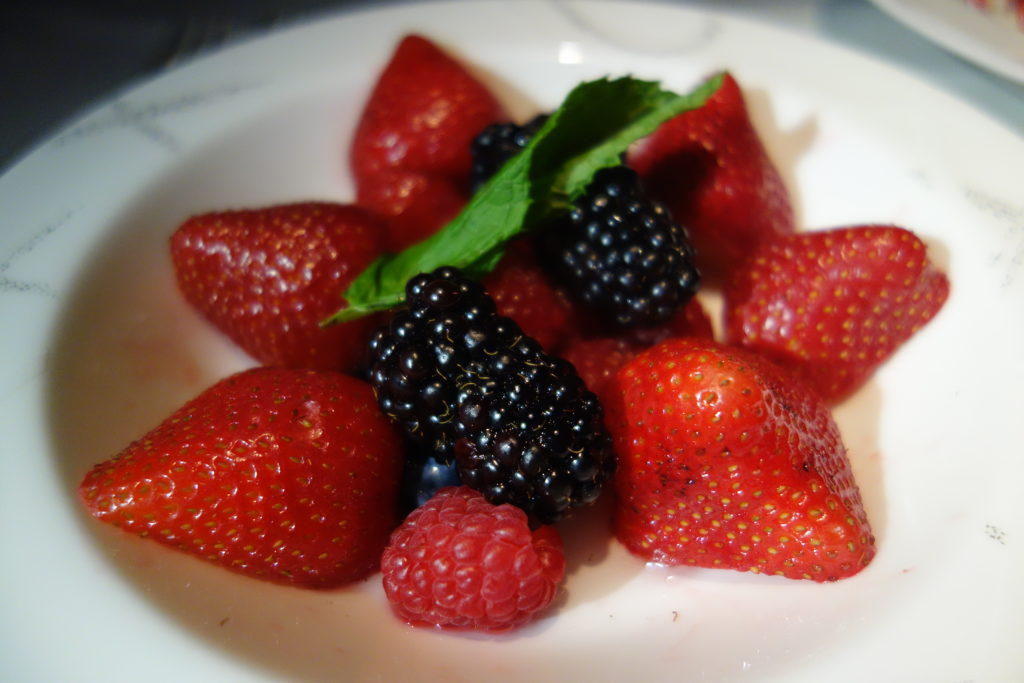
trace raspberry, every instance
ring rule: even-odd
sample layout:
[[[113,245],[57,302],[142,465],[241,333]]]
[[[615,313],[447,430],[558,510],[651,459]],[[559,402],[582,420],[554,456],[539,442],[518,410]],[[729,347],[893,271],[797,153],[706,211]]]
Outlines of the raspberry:
[[[415,626],[435,626],[449,629],[500,632],[523,626],[553,601],[566,571],[561,539],[555,527],[545,526],[531,532],[526,514],[512,505],[491,505],[476,491],[463,486],[443,488],[429,501],[412,512],[392,534],[381,563],[385,593],[393,608],[402,619]]]
[[[390,325],[377,333],[371,342],[370,380],[382,408],[410,438],[431,449],[444,462],[456,462],[462,482],[482,492],[491,503],[514,503],[543,524],[556,521],[576,508],[593,503],[614,470],[614,458],[598,398],[586,388],[570,363],[548,354],[512,320],[496,314],[494,305],[479,283],[465,277],[453,267],[414,277],[406,286],[407,308],[396,313]]]
[[[580,300],[620,326],[651,325],[668,319],[696,293],[700,278],[693,261],[694,254],[685,229],[674,221],[662,205],[647,198],[634,171],[622,165],[600,170],[567,217],[544,229],[539,235],[541,257],[553,274]]]
[[[471,186],[473,193],[496,173],[508,160],[526,146],[532,138],[548,119],[548,114],[539,114],[522,126],[511,122],[494,123],[484,128],[474,139],[471,144],[471,151],[473,162],[471,174]]]

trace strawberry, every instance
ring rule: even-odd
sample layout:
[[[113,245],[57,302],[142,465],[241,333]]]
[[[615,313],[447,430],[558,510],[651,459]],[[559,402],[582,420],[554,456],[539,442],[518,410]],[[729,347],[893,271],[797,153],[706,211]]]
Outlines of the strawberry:
[[[640,141],[629,155],[628,162],[641,176],[649,195],[667,205],[674,218],[687,228],[697,253],[697,264],[706,281],[715,283],[741,262],[747,251],[769,234],[794,232],[794,219],[788,192],[778,171],[769,157],[749,117],[741,89],[731,74],[725,74],[722,85],[701,108],[683,113],[660,126],[651,136]]]
[[[450,189],[444,187],[445,197],[441,203],[432,198],[432,192],[418,186],[444,180],[466,200],[472,163],[470,145],[476,134],[488,124],[507,118],[502,107],[485,86],[462,65],[432,42],[418,35],[409,35],[401,40],[375,85],[361,115],[350,150],[350,164],[356,181],[358,202],[380,206],[372,198],[395,197],[387,214],[393,218],[415,211],[417,217],[412,228],[394,220],[396,234],[391,242],[407,244],[442,226],[449,219]],[[413,196],[407,197],[409,184],[417,185]],[[420,202],[428,202],[427,208],[419,206]]]
[[[911,232],[895,226],[868,225],[781,236],[766,240],[753,252],[745,268],[735,271],[724,286],[726,331],[730,342],[758,351],[799,374],[828,401],[835,402],[851,394],[912,335],[936,315],[949,295],[949,279],[929,261],[924,243]]]
[[[369,384],[347,375],[331,371],[254,368],[223,379],[177,410],[161,424],[113,458],[92,468],[81,481],[80,496],[97,519],[249,576],[303,587],[328,588],[363,578],[374,570],[396,520],[397,496],[403,457],[402,443],[378,408]]]
[[[614,518],[615,535],[631,552],[649,561],[673,565],[729,568],[818,581],[836,580],[858,573],[875,554],[874,540],[838,429],[827,407],[814,392],[770,362],[746,350],[730,348],[702,338],[672,338],[639,354],[621,369],[613,382],[607,420],[619,457]]]
[[[386,225],[384,232],[384,250],[395,254],[428,237],[456,217],[467,201],[466,193],[448,178],[420,173],[397,171],[383,171],[373,176],[372,180],[360,184],[357,191],[357,203],[380,217]]]
[[[484,278],[483,282],[489,294],[495,303],[498,314],[511,318],[520,326],[525,334],[535,339],[546,351],[555,352],[577,324],[576,312],[573,304],[566,293],[552,284],[535,257],[532,245],[529,241],[520,240],[511,244],[494,270]]]
[[[555,526],[544,526],[531,530],[526,514],[511,504],[492,505],[480,493],[466,486],[444,488],[410,514],[392,534],[381,563],[385,593],[394,610],[403,619],[414,626],[434,626],[448,629],[499,632],[521,627],[551,604],[564,577],[565,563],[561,539]]]
[[[606,393],[609,383],[622,366],[641,351],[668,338],[677,337],[696,336],[711,339],[713,335],[711,322],[697,298],[691,300],[666,323],[652,327],[634,328],[621,332],[616,336],[600,336],[589,338],[576,338],[567,343],[562,355],[573,364],[587,387],[597,395],[603,404],[607,401]]]
[[[341,294],[350,282],[381,253],[382,225],[367,212],[355,206],[321,202],[309,202],[255,209],[209,213],[191,217],[176,230],[169,243],[178,286],[187,301],[252,357],[263,364],[320,369],[353,370],[363,360],[365,345],[378,319],[366,318],[322,329],[320,322],[343,305]]]
[[[622,333],[635,347],[645,348],[672,337],[694,336],[708,338],[713,338],[714,334],[710,318],[699,300],[695,298],[689,301],[685,306],[677,311],[673,317],[661,324],[654,326],[633,328]]]
[[[362,113],[351,148],[351,162],[356,178],[360,180],[385,170],[399,170],[421,172],[468,180],[472,164],[470,145],[476,134],[488,124],[507,118],[501,106],[487,88],[459,63],[426,38],[409,34],[401,40],[375,85]]]
[[[570,341],[561,355],[572,364],[588,389],[597,395],[603,406],[608,402],[606,395],[607,388],[620,368],[636,355],[641,349],[626,339],[619,337],[599,337],[595,338],[578,338]]]

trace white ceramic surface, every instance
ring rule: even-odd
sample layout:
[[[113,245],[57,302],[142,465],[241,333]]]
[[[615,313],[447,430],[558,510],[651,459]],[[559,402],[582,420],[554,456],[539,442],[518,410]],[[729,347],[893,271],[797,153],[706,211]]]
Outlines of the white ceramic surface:
[[[1023,519],[1016,504],[1024,471],[1020,387],[1024,381],[1024,141],[960,101],[873,60],[810,39],[728,17],[659,4],[522,1],[514,3],[430,3],[330,17],[237,46],[189,64],[106,102],[46,143],[0,178],[0,433],[4,434],[0,495],[0,678],[13,681],[526,680],[994,682],[1024,679]],[[549,617],[511,637],[489,638],[409,629],[390,616],[377,580],[327,593],[298,591],[249,580],[91,522],[76,502],[74,488],[88,466],[112,454],[201,388],[250,362],[198,319],[174,292],[166,251],[167,236],[186,215],[208,209],[260,205],[307,198],[352,199],[344,150],[369,87],[400,36],[412,30],[432,38],[472,65],[519,117],[553,106],[580,79],[630,73],[685,90],[710,71],[730,68],[746,90],[756,123],[791,187],[805,229],[865,222],[896,222],[919,232],[952,279],[952,296],[943,312],[836,413],[880,543],[873,564],[853,579],[826,585],[720,571],[644,567],[584,519],[565,525],[571,563],[566,597]]]
[[[871,0],[879,7],[918,32],[966,59],[1003,76],[1024,84],[1024,30],[1009,13],[1001,8],[984,11],[971,5],[968,0]]]

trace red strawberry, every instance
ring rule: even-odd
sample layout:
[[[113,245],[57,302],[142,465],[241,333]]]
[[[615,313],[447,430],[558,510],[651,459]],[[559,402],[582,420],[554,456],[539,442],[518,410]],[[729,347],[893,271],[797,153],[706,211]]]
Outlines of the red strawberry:
[[[109,461],[95,466],[83,479],[79,493],[91,513],[100,520],[253,577],[305,587],[327,588],[363,578],[374,570],[396,520],[397,495],[403,456],[402,443],[378,408],[369,384],[337,372],[257,367],[222,380],[179,409],[164,422]]]
[[[725,285],[725,326],[730,342],[756,350],[799,373],[828,401],[838,401],[857,389],[887,358],[941,309],[949,293],[949,279],[928,261],[925,245],[911,231],[891,226],[860,226],[776,237],[765,241],[754,251],[745,268],[734,272]]]
[[[575,309],[567,294],[551,284],[542,268],[537,262],[530,241],[519,240],[511,244],[494,271],[484,278],[484,285],[494,301],[499,314],[514,319],[524,333],[538,341],[546,351],[553,352],[559,348],[564,340],[575,328],[577,324]]]
[[[352,145],[351,160],[356,178],[360,180],[386,170],[414,171],[468,180],[472,162],[470,144],[475,135],[488,124],[506,118],[501,106],[487,88],[454,59],[429,40],[417,35],[409,35],[402,39],[378,80],[363,111]]]
[[[672,337],[694,336],[708,338],[713,338],[714,334],[710,318],[699,300],[694,297],[669,320],[659,325],[651,327],[636,327],[623,332],[626,338],[635,346],[645,348]]]
[[[639,143],[629,156],[628,162],[641,176],[650,195],[666,204],[676,220],[687,227],[697,253],[697,263],[707,281],[718,281],[741,261],[747,252],[763,238],[774,233],[791,233],[794,229],[794,220],[788,192],[749,118],[741,89],[730,74],[726,74],[722,85],[701,108],[681,114],[665,123],[653,134]]]
[[[607,403],[606,392],[617,371],[638,353],[641,349],[624,338],[608,337],[600,337],[591,339],[581,338],[575,339],[569,343],[562,354],[575,368],[587,388],[597,395],[603,406]]]
[[[436,626],[458,630],[505,631],[524,625],[552,602],[564,577],[565,567],[561,538],[554,526],[543,526],[532,532],[523,510],[508,504],[494,505],[486,501],[482,494],[464,486],[444,488],[423,505],[413,511],[392,535],[381,561],[384,589],[393,608],[402,619],[416,626]]]
[[[398,171],[384,171],[373,176],[372,180],[359,185],[356,198],[359,205],[377,214],[386,224],[384,235],[384,250],[395,254],[428,237],[456,217],[467,201],[466,193],[445,177],[426,174]]]
[[[320,369],[352,370],[363,358],[365,346],[377,319],[370,317],[321,329],[320,322],[344,305],[341,295],[349,283],[381,253],[382,225],[365,210],[349,205],[310,202],[259,209],[209,213],[190,218],[171,236],[171,255],[179,287],[186,300],[255,359],[263,364]]]
[[[727,348],[707,339],[670,339],[638,355],[617,373],[607,418],[619,458],[616,482],[615,532],[630,551],[647,560],[668,564],[728,568],[823,581],[851,576],[861,570],[875,554],[874,541],[838,430],[826,406],[815,393],[769,362],[748,351]]]
[[[429,40],[417,35],[408,35],[400,42],[378,80],[361,115],[350,150],[350,162],[361,202],[370,197],[401,197],[410,173],[426,176],[428,186],[436,179],[446,181],[465,198],[468,194],[471,165],[470,142],[488,124],[507,118],[502,107],[486,87],[458,62]],[[417,190],[414,198],[403,201],[401,214],[414,211],[418,215],[413,232],[420,237],[430,223],[424,219],[432,217],[436,224],[429,229],[440,228],[448,218],[448,198],[441,203],[446,210],[435,213],[431,207],[419,207],[420,201],[438,205],[429,192]],[[400,227],[393,242],[406,243],[416,241]],[[392,204],[391,216],[398,204]]]
[[[606,394],[608,385],[622,366],[641,351],[668,338],[692,336],[714,338],[711,322],[699,301],[695,297],[666,323],[654,327],[636,328],[629,329],[614,337],[577,338],[568,343],[562,355],[574,365],[585,385],[599,397],[603,404],[607,401]]]

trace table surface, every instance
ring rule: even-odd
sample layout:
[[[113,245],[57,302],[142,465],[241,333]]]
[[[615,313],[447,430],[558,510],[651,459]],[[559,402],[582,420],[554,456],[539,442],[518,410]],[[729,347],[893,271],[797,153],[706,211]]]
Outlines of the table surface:
[[[263,32],[330,13],[399,3],[361,0],[9,0],[0,27],[0,151],[0,171],[17,162],[20,157],[98,102],[197,55],[232,41],[252,38]],[[676,4],[725,11],[820,37],[884,60],[969,102],[1024,137],[1024,87],[968,62],[914,32],[866,0],[675,0]]]

